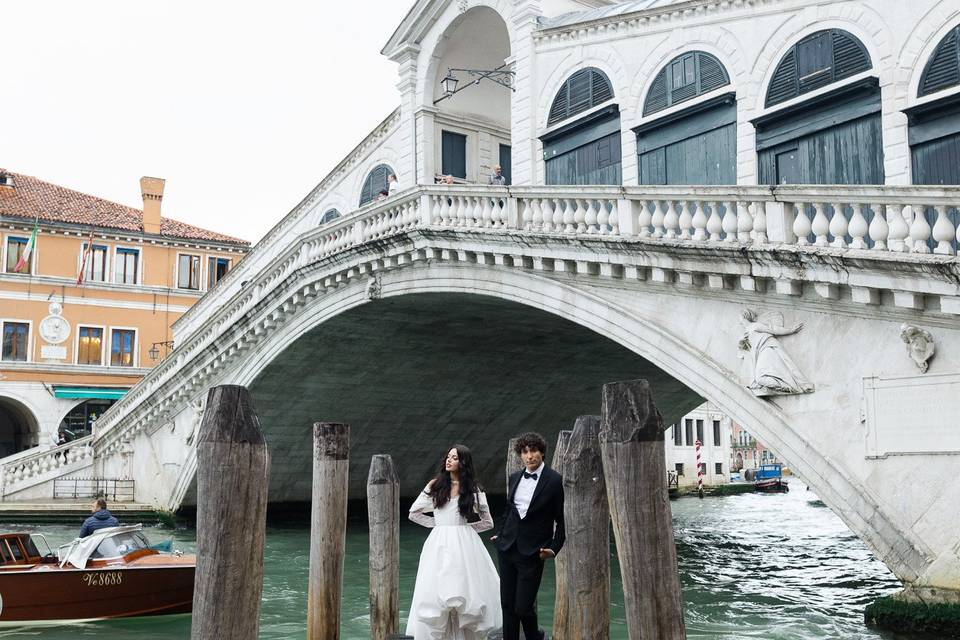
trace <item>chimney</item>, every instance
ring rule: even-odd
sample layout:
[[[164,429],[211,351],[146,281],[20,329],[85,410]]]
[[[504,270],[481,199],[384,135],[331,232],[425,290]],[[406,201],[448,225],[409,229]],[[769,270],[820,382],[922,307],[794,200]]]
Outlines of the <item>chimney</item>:
[[[165,179],[144,176],[140,178],[140,183],[143,202],[143,229],[145,233],[156,234],[160,234],[161,224],[161,204],[165,182]]]

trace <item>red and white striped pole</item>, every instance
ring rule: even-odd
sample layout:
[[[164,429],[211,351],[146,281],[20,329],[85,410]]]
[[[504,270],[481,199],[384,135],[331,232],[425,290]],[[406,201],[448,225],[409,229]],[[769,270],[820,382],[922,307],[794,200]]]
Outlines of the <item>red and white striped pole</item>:
[[[703,470],[701,464],[701,442],[698,438],[695,442],[696,460],[698,495],[702,500],[704,495],[703,488]]]

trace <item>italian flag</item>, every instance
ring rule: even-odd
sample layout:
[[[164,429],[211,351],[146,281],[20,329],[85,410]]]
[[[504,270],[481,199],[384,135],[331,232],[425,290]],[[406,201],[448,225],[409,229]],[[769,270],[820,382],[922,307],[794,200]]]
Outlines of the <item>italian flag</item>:
[[[39,224],[36,222],[29,241],[20,258],[13,270],[14,272],[18,272],[29,264],[30,257],[36,245]]]

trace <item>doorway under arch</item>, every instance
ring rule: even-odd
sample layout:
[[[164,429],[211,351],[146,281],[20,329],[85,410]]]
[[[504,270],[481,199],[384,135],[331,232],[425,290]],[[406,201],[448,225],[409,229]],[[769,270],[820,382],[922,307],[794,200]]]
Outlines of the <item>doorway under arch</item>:
[[[6,397],[0,397],[0,457],[5,457],[38,445],[40,431],[38,422],[32,411],[24,404],[12,398]]]

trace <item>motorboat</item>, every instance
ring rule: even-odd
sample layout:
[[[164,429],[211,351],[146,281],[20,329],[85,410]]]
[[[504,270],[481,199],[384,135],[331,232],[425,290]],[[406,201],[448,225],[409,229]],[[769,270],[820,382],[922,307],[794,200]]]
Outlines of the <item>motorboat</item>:
[[[37,622],[60,622],[185,613],[191,613],[196,557],[176,551],[166,553],[152,547],[140,524],[99,529],[87,537],[76,539],[53,552],[42,533],[0,533],[0,624],[27,624]],[[38,542],[45,546],[45,553],[41,553]]]
[[[755,476],[754,487],[756,491],[768,493],[784,493],[789,491],[789,486],[782,476],[782,465],[779,463],[769,463],[761,465]]]

